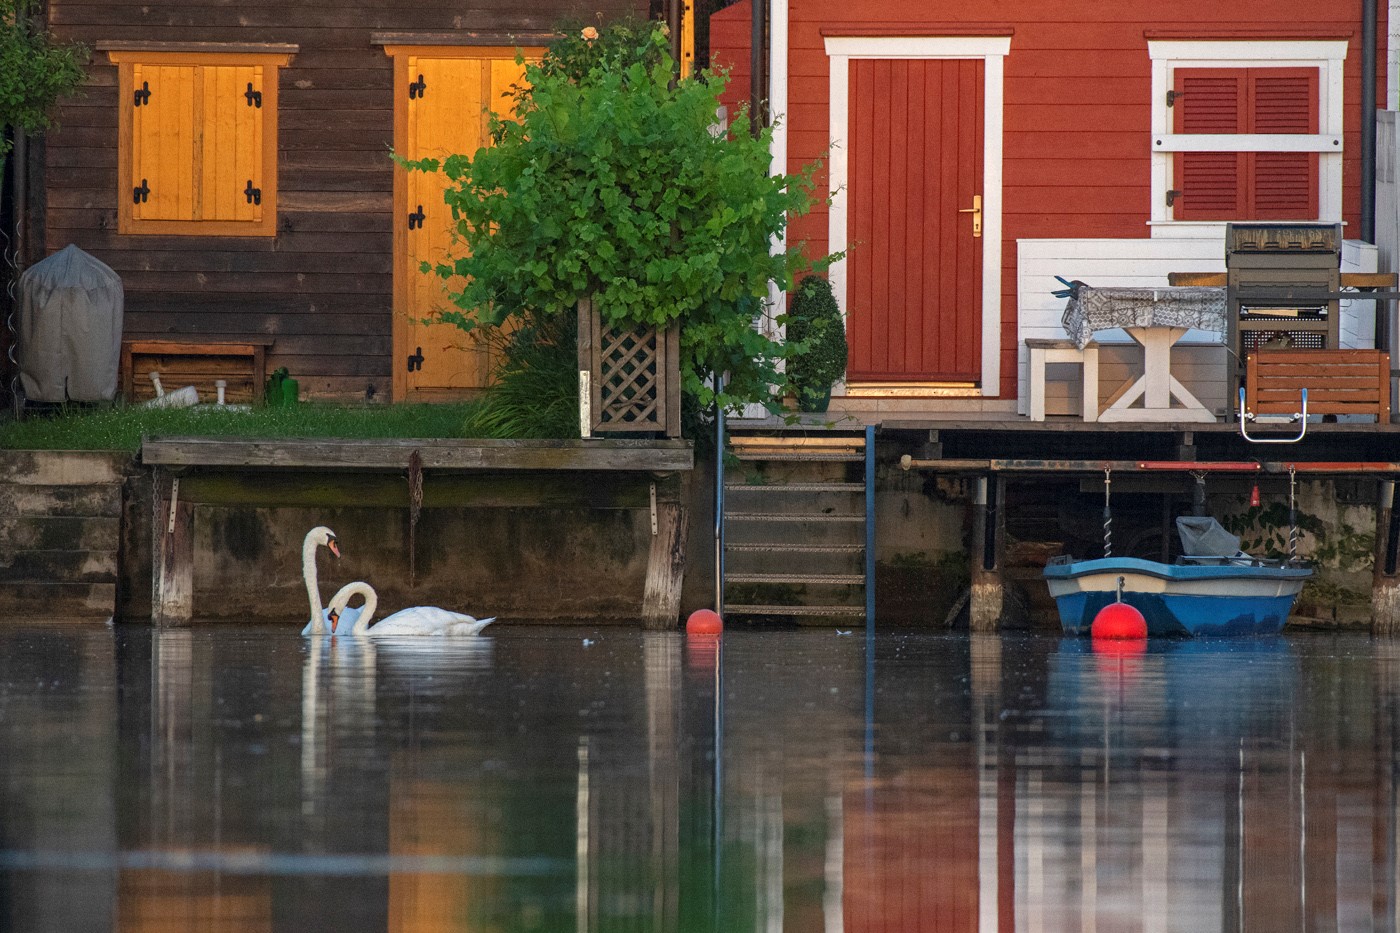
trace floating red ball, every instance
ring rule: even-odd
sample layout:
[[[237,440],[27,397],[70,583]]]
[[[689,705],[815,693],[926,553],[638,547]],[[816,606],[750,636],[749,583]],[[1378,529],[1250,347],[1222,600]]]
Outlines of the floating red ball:
[[[1147,639],[1147,627],[1145,619],[1141,612],[1127,603],[1111,603],[1099,611],[1092,622],[1091,634],[1094,639]]]
[[[690,614],[686,623],[686,634],[691,635],[720,635],[723,630],[723,623],[719,614],[709,609],[699,609]]]

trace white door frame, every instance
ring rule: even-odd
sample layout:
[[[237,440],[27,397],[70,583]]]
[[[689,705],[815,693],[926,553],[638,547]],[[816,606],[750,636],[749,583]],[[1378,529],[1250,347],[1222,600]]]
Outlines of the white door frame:
[[[983,396],[1000,396],[1002,237],[1003,63],[1010,47],[1010,36],[832,36],[824,39],[830,66],[830,138],[829,171],[832,200],[829,213],[829,250],[834,253],[848,249],[848,220],[849,152],[846,138],[849,131],[849,64],[852,59],[984,59],[983,215],[982,334],[980,381],[977,393]],[[834,263],[828,274],[838,303],[845,314],[847,291],[845,260]]]

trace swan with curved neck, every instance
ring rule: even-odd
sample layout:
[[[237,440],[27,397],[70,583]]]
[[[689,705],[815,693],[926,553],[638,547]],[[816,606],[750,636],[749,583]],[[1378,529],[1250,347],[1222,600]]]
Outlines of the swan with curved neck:
[[[344,585],[334,596],[327,611],[329,620],[335,625],[335,635],[367,636],[476,636],[495,618],[478,619],[468,614],[454,612],[436,607],[421,606],[408,608],[392,614],[372,626],[371,621],[377,606],[377,595],[372,586],[362,580]],[[365,601],[358,609],[348,607],[349,599],[359,594]]]
[[[340,555],[334,532],[326,526],[316,526],[308,532],[303,542],[302,551],[303,577],[306,585],[310,607],[310,620],[303,630],[302,635],[321,635],[330,633],[324,613],[319,592],[316,562],[317,547],[326,546],[337,559]]]

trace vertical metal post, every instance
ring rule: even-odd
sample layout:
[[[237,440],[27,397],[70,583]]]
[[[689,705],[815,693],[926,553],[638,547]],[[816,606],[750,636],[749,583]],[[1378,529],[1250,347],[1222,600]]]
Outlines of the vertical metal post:
[[[714,480],[715,484],[715,525],[714,534],[715,556],[715,582],[714,605],[715,612],[722,617],[724,613],[724,579],[725,575],[724,552],[724,475],[725,419],[723,407],[718,400],[722,377],[717,373],[714,378],[716,393],[716,439],[715,456],[716,460]]]
[[[1376,9],[1377,0],[1361,0],[1361,27],[1360,160],[1361,203],[1360,208],[1360,239],[1368,243],[1375,243],[1376,151],[1377,16]]]
[[[875,528],[875,425],[867,425],[865,430],[865,604],[867,638],[873,637],[875,622],[875,589],[876,567]]]
[[[765,104],[767,93],[767,47],[766,36],[767,4],[766,0],[752,0],[751,41],[750,120],[750,131],[756,138],[766,125]]]
[[[875,428],[873,424],[865,427],[865,569],[866,623],[865,658],[865,728],[864,743],[865,801],[868,818],[873,810],[873,770],[874,750],[873,746],[875,706],[875,533]]]
[[[668,0],[666,17],[669,30],[670,50],[673,60],[673,68],[677,77],[681,75],[682,42],[683,8],[682,0]]]

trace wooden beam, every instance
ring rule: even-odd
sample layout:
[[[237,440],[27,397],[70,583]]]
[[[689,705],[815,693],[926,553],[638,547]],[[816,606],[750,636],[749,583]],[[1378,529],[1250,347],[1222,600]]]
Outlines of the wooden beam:
[[[642,607],[643,629],[655,631],[674,631],[679,623],[681,594],[686,562],[686,545],[688,526],[688,509],[677,503],[670,502],[657,504],[657,529],[651,540]]]
[[[325,470],[404,470],[413,449],[421,452],[424,470],[602,470],[674,472],[692,470],[694,463],[693,447],[688,441],[626,440],[498,440],[396,439],[351,440],[339,439],[284,439],[252,440],[200,437],[150,438],[143,443],[141,456],[144,464],[165,467],[188,467],[195,466],[309,468]]]
[[[1400,277],[1395,273],[1340,273],[1340,285],[1344,288],[1395,288]],[[1168,274],[1169,285],[1184,287],[1226,287],[1228,274],[1224,272],[1177,272]]]
[[[176,498],[173,507],[171,497],[158,497],[152,532],[153,573],[152,578],[152,621],[158,627],[188,626],[193,619],[193,536],[194,504]]]
[[[402,476],[397,473],[298,472],[197,470],[183,475],[180,497],[195,504],[263,508],[286,507],[313,508],[357,507],[408,508],[408,492]],[[530,508],[649,509],[649,483],[653,482],[652,474],[621,474],[613,472],[585,472],[568,474],[566,481],[544,481],[538,474],[494,473],[476,474],[434,474],[424,485],[423,508]],[[677,500],[674,484],[657,482],[659,499]]]

